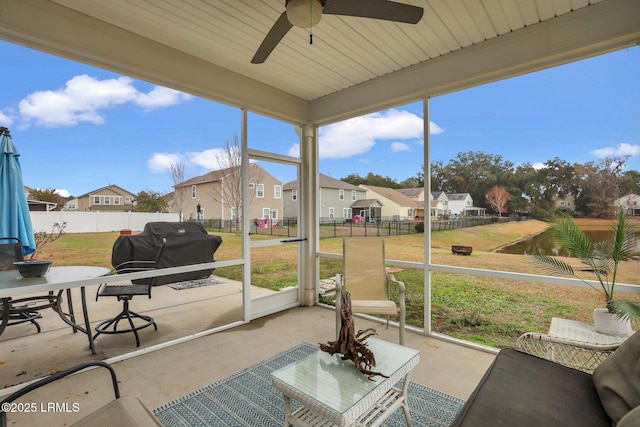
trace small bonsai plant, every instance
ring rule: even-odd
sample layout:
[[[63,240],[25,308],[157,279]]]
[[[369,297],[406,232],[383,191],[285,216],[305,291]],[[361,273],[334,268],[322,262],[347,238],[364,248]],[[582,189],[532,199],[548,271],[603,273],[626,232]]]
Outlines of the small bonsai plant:
[[[608,311],[615,314],[623,320],[635,320],[640,319],[640,306],[632,301],[614,299],[614,293],[619,263],[630,258],[634,243],[634,224],[627,221],[624,211],[621,207],[617,213],[617,222],[612,228],[612,235],[611,240],[593,243],[586,233],[580,229],[572,218],[567,213],[559,213],[555,220],[548,227],[549,232],[559,245],[577,258],[592,271],[599,285],[595,285],[576,275],[572,266],[562,260],[552,256],[541,254],[533,254],[538,265],[551,275],[562,275],[576,278],[602,294],[605,300]]]
[[[26,259],[28,261],[32,261],[37,259],[36,257],[46,246],[55,241],[61,237],[65,234],[66,222],[62,222],[62,224],[56,222],[52,226],[50,234],[44,231],[35,232],[34,237],[36,245],[35,251],[28,255]]]

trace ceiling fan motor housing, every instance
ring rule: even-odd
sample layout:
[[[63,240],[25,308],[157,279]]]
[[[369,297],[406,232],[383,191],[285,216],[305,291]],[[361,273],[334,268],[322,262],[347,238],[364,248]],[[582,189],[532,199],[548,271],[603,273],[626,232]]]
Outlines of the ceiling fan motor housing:
[[[321,0],[286,0],[286,10],[287,18],[293,26],[304,28],[309,28],[318,24],[322,17],[323,6]]]

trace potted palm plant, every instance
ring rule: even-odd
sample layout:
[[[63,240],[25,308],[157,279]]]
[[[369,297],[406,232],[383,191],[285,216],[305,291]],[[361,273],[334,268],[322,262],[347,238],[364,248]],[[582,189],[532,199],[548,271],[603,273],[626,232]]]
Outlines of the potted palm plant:
[[[593,243],[584,231],[580,229],[572,218],[565,213],[560,213],[547,228],[560,247],[566,250],[588,267],[595,277],[596,284],[576,275],[572,266],[561,259],[552,256],[541,254],[533,255],[538,265],[551,275],[562,275],[576,278],[602,294],[606,303],[606,308],[594,310],[594,325],[597,332],[612,335],[626,335],[631,333],[630,321],[640,319],[640,306],[632,301],[615,299],[614,295],[619,263],[630,258],[634,245],[634,224],[627,220],[624,210],[620,208],[617,214],[617,221],[612,230],[611,240]]]

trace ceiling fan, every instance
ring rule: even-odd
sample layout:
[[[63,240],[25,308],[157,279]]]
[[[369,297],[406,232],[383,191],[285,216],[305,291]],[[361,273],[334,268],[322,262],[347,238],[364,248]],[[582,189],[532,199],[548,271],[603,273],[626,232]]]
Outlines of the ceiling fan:
[[[268,33],[250,63],[257,64],[263,63],[287,33],[293,26],[305,28],[310,28],[318,24],[324,14],[371,18],[397,22],[415,24],[419,22],[423,15],[423,8],[387,0],[286,0],[285,9]]]

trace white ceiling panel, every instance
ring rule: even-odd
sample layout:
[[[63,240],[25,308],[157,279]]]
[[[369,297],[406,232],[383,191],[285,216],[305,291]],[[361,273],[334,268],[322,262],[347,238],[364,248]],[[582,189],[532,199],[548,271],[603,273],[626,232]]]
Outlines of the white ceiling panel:
[[[506,21],[510,32],[548,18],[554,4],[553,0],[504,0],[500,1],[460,0],[413,0],[406,3],[426,8],[422,22],[414,25],[362,18],[325,15],[320,23],[313,30],[314,43],[310,46],[308,30],[293,27],[263,64],[256,65],[249,62],[271,26],[284,10],[284,1],[266,0],[55,0],[60,4],[240,73],[309,100],[325,95],[331,91],[335,91],[397,71],[440,55],[446,54],[497,36]],[[493,16],[497,16],[498,25],[491,25]],[[584,0],[582,7],[588,6],[592,2]]]

